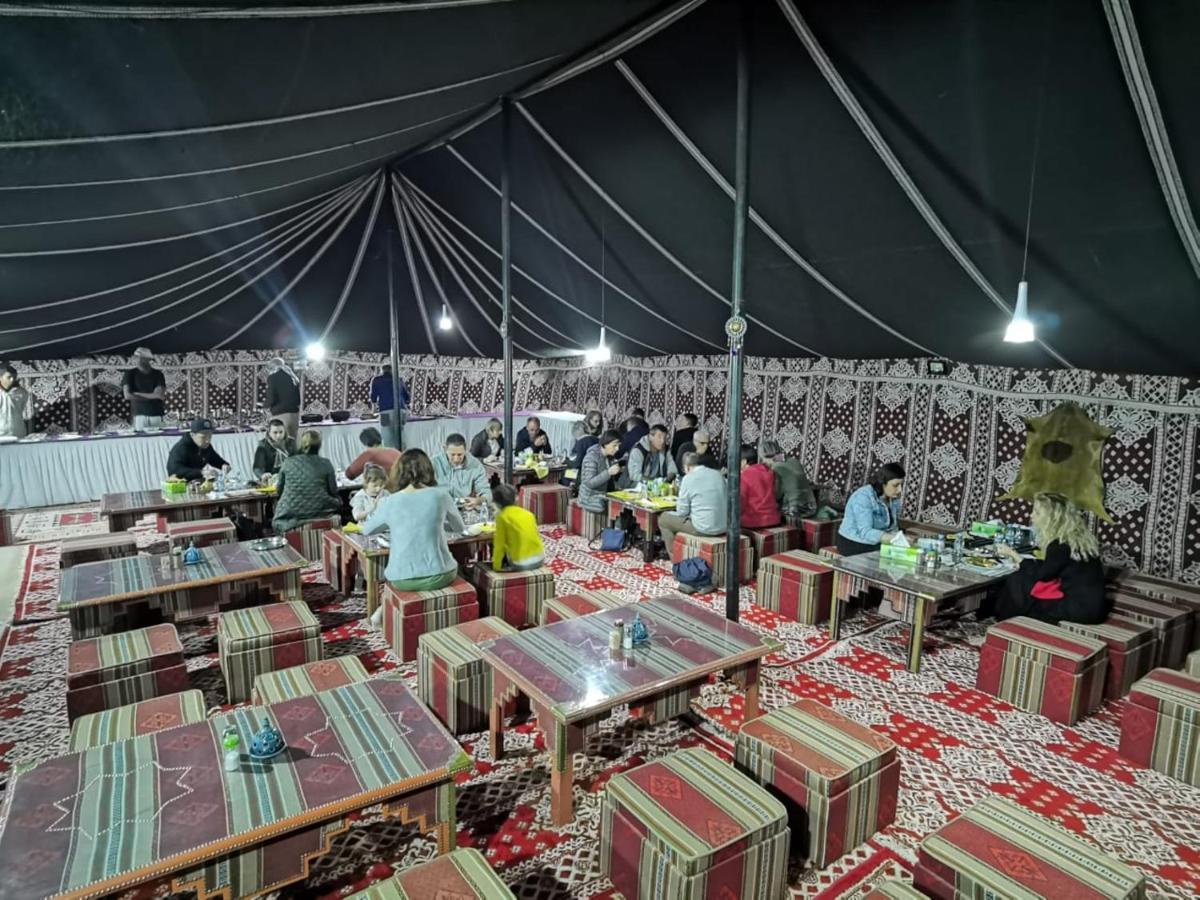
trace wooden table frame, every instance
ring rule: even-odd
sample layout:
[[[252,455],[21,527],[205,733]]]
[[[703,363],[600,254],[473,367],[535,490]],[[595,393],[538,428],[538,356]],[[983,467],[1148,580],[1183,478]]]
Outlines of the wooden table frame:
[[[152,513],[161,515],[169,522],[185,522],[240,513],[262,524],[270,521],[269,510],[277,496],[256,491],[229,493],[219,496],[212,494],[194,497],[185,494],[167,495],[158,490],[104,494],[100,504],[100,515],[108,518],[109,532],[125,532],[143,517]],[[141,494],[142,501],[127,507],[121,505],[121,499]]]
[[[366,584],[367,617],[372,615],[379,606],[382,584],[385,579],[384,571],[390,552],[390,547],[368,546],[367,542],[371,536],[360,534],[343,534],[343,553],[341,562],[343,585],[348,585],[353,572],[353,561],[357,556]],[[457,550],[473,559],[481,554],[481,547],[490,546],[494,537],[492,533],[455,538],[447,542],[452,554]],[[351,592],[346,588],[345,593]]]
[[[521,466],[514,466],[512,480],[513,486],[518,488],[527,484],[555,484],[559,483],[568,466],[564,463],[559,465],[548,465],[548,474],[540,479],[533,468]],[[495,478],[500,481],[504,481],[504,467],[502,463],[498,464],[484,463],[484,467],[490,479]]]
[[[658,520],[662,514],[675,512],[676,506],[653,508],[617,496],[609,492],[606,496],[610,521],[615,521],[623,510],[631,511],[645,535],[642,548],[643,560],[647,563],[653,562],[655,557],[653,552],[654,536],[659,533]],[[666,548],[669,555],[671,548]]]

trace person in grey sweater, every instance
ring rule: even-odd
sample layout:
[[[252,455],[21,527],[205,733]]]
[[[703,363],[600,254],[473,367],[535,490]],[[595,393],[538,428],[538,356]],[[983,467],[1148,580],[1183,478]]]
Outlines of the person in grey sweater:
[[[456,433],[446,437],[445,452],[433,458],[432,464],[438,487],[448,492],[452,499],[464,499],[465,508],[474,509],[482,505],[491,494],[486,471],[480,460],[468,453],[465,436]]]
[[[684,457],[685,474],[681,482],[675,512],[662,514],[659,518],[659,527],[666,550],[670,553],[676,533],[682,533],[713,536],[725,533],[727,524],[727,497],[725,480],[716,467],[717,463],[711,456],[689,452]]]
[[[622,468],[615,458],[619,451],[621,439],[616,431],[608,430],[600,438],[600,442],[590,447],[585,454],[580,472],[578,502],[580,506],[592,512],[605,513],[607,509],[606,493],[615,489],[616,479]]]
[[[656,424],[650,429],[649,433],[638,441],[629,453],[627,475],[623,482],[623,486],[629,487],[656,479],[674,480],[679,472],[667,446],[668,438],[667,428],[660,424]]]

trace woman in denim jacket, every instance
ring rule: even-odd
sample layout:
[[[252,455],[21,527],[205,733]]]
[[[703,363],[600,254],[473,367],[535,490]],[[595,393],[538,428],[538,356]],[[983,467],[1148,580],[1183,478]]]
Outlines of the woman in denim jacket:
[[[899,529],[900,498],[905,472],[899,464],[891,463],[879,467],[873,474],[870,482],[856,490],[848,499],[836,542],[839,551],[844,557],[877,551],[882,543],[891,540]]]

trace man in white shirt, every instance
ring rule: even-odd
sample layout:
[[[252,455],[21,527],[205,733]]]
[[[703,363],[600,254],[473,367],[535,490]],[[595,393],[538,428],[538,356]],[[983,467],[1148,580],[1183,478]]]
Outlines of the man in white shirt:
[[[688,452],[683,458],[685,474],[681,482],[675,512],[659,516],[659,526],[666,550],[670,554],[676,533],[712,536],[725,534],[727,521],[727,497],[725,480],[716,467],[716,461],[710,456]]]

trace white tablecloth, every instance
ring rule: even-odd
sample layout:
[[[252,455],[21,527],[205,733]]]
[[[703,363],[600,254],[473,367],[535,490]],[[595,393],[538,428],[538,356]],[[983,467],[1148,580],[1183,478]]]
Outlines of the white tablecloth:
[[[169,452],[179,435],[151,435],[96,437],[74,440],[51,440],[0,445],[0,509],[12,510],[98,501],[103,494],[151,489],[162,483]],[[483,426],[490,415],[475,415],[410,420],[405,430],[406,446],[419,447],[432,454],[441,450],[448,434],[459,432],[469,441]],[[344,469],[363,449],[358,437],[363,428],[376,423],[356,421],[342,424],[322,423],[301,428],[317,428],[323,434],[322,453],[338,469]],[[215,433],[212,443],[235,470],[249,476],[256,447],[262,436],[261,432]],[[582,416],[572,413],[538,413],[557,453],[570,450],[572,424]],[[524,427],[525,414],[514,415],[514,428]]]

